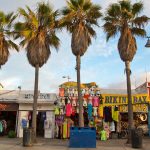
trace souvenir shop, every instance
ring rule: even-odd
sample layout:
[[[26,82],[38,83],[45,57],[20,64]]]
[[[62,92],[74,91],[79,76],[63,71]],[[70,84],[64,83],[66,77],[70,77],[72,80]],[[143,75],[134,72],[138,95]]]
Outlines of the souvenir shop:
[[[128,133],[127,134],[128,122],[128,116],[127,111],[128,113],[127,106],[128,102],[127,95],[117,94],[103,94],[97,86],[93,86],[89,88],[82,88],[83,106],[84,126],[95,127],[96,127],[97,135],[97,139],[101,139],[101,135],[103,131],[106,133],[106,137],[101,140],[104,140],[111,138],[126,138]],[[77,89],[72,87],[70,88],[62,88],[62,86],[59,90],[59,100],[55,105],[55,138],[69,138],[70,128],[70,126],[78,126],[79,112],[79,104],[77,100],[78,99],[77,90]],[[140,128],[142,128],[144,133],[144,134],[148,133],[143,129],[144,126],[148,125],[148,108],[149,102],[147,94],[136,94],[132,96],[133,109],[134,113],[134,119],[135,127]]]
[[[103,94],[103,106],[102,104],[103,110],[103,121],[104,125],[108,126],[110,138],[113,138],[113,135],[116,135],[116,138],[127,138],[128,132],[127,133],[128,127],[128,102],[127,95],[111,94]],[[143,130],[143,134],[146,135],[148,135],[148,113],[149,99],[147,94],[134,94],[132,97],[134,124],[136,128],[140,128]]]
[[[11,130],[16,131],[17,118],[18,116],[17,117],[18,113],[18,104],[14,103],[0,103],[0,136],[7,135]]]
[[[73,87],[69,88],[60,88],[59,91],[59,100],[55,105],[55,138],[69,138],[70,131],[70,127],[73,126],[78,126],[79,116],[79,108],[78,95],[77,88]],[[83,106],[84,125],[85,126],[94,126],[94,120],[97,118],[98,114],[98,108],[100,103],[102,103],[101,100],[100,89],[95,86],[94,84],[94,86],[82,88]]]
[[[37,108],[37,136],[40,137],[50,138],[54,138],[55,121],[54,108],[54,101],[56,101],[56,94],[50,94],[44,93],[46,94],[40,94],[39,96]],[[32,123],[32,119],[33,101],[33,92],[32,94],[28,92],[28,93],[26,92],[21,95],[19,103],[18,121],[17,136],[18,137],[23,137],[23,128],[27,127],[31,127]]]

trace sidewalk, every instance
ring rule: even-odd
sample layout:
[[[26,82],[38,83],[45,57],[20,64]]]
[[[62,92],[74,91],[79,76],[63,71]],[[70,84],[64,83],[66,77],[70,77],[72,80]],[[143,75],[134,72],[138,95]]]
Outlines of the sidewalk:
[[[20,138],[11,139],[6,137],[0,137],[0,150],[76,150],[75,148],[69,148],[68,145],[68,140],[49,139],[39,138],[37,140],[38,142],[31,147],[23,147],[22,144],[22,139]],[[136,150],[132,148],[128,145],[124,143],[126,143],[126,140],[124,139],[110,139],[112,140],[104,141],[97,141],[97,146],[96,150]],[[142,150],[150,150],[150,138],[147,138],[143,140],[143,146]],[[82,149],[83,150],[87,150],[87,148],[80,148],[76,149],[78,150]],[[91,149],[90,147],[89,150]]]

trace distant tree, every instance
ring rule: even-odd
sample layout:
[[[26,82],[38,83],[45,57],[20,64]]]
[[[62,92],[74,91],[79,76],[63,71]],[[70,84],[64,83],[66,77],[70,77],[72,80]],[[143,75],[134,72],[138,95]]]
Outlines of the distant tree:
[[[105,23],[103,27],[107,35],[107,41],[112,37],[113,37],[118,33],[120,33],[120,37],[118,43],[118,50],[122,61],[125,62],[125,66],[127,81],[128,104],[128,116],[129,130],[129,134],[128,141],[130,144],[131,140],[131,134],[130,130],[134,128],[133,119],[133,112],[131,94],[131,88],[130,73],[131,75],[130,66],[130,62],[132,61],[137,50],[137,46],[135,36],[138,36],[145,37],[146,33],[144,27],[144,26],[148,21],[148,17],[144,15],[143,16],[139,16],[139,15],[143,9],[143,3],[141,2],[137,2],[131,5],[131,1],[127,0],[122,0],[117,3],[112,4],[107,8],[106,15],[104,18]]]
[[[21,46],[25,47],[27,53],[27,57],[29,62],[35,69],[35,75],[34,96],[33,108],[32,123],[32,127],[34,131],[35,137],[34,136],[34,141],[36,141],[36,115],[37,109],[38,89],[38,84],[39,68],[43,66],[47,61],[51,53],[50,48],[50,46],[55,47],[57,50],[59,46],[59,39],[56,35],[55,32],[57,28],[57,21],[58,11],[53,11],[52,7],[48,4],[44,3],[38,3],[37,7],[36,12],[33,12],[27,5],[26,8],[27,10],[20,8],[19,9],[19,14],[23,17],[23,21],[15,24],[15,28],[16,34],[15,38],[21,38],[22,40],[20,43]]]

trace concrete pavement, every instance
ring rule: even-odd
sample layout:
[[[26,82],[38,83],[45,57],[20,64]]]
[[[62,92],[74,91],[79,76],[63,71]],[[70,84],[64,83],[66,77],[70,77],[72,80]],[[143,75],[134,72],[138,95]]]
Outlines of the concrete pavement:
[[[6,137],[0,137],[0,150],[77,150],[88,150],[92,149],[93,150],[92,148],[69,148],[68,145],[68,140],[48,139],[40,138],[37,139],[38,142],[31,147],[23,147],[22,144],[22,139],[18,138],[11,139]],[[103,141],[97,141],[97,146],[96,150],[136,150],[130,147],[132,146],[125,144],[127,139],[109,139],[111,140]],[[143,140],[143,146],[142,150],[150,150],[150,138],[147,138]]]

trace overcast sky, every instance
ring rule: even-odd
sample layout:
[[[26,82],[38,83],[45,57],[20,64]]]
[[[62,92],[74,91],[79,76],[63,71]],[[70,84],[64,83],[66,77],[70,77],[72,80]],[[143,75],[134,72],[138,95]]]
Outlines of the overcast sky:
[[[126,77],[124,73],[124,63],[120,59],[117,48],[117,43],[118,37],[110,40],[106,44],[106,36],[102,29],[103,28],[95,28],[97,34],[97,38],[92,40],[92,44],[82,58],[81,71],[81,79],[82,83],[95,82],[98,84],[100,88],[126,88]],[[71,44],[70,40],[71,38],[69,34],[65,30],[61,33],[57,33],[61,41],[61,45],[58,54],[55,49],[51,49],[52,53],[46,65],[45,65],[40,69],[39,86],[39,90],[43,92],[58,92],[58,86],[67,80],[67,78],[62,78],[62,76],[70,76],[70,81],[76,81],[75,58],[71,51],[70,44]],[[3,85],[4,89],[8,90],[17,89],[18,86],[21,86],[23,90],[33,90],[34,84],[34,68],[30,66],[27,60],[25,50],[21,49],[19,53],[15,52],[12,49],[8,62],[4,65],[0,71],[0,81]],[[131,65],[132,73],[131,77],[132,83],[132,89],[139,85],[146,81],[146,76],[149,81],[150,71],[150,49],[143,47],[148,39],[136,38],[137,42],[138,50],[134,59]],[[0,0],[0,10],[6,12],[14,11],[15,13],[20,6],[24,8],[26,4],[33,9],[35,9],[37,2],[40,2],[40,0]],[[93,0],[93,2],[101,5],[103,13],[110,3],[117,2],[117,0]],[[66,0],[48,0],[53,5],[54,9],[60,9],[66,5]],[[150,0],[143,0],[144,5],[144,9],[143,14],[150,16]],[[147,26],[146,29],[148,35],[150,35],[150,26]],[[133,3],[137,0],[132,0]],[[101,20],[99,25],[102,25]]]

